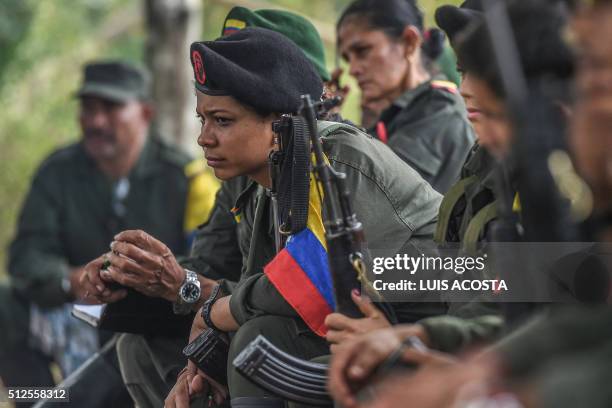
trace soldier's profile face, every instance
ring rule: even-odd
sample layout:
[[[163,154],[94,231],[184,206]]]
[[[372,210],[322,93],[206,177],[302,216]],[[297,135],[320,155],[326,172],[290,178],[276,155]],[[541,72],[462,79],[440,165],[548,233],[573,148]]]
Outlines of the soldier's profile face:
[[[602,4],[584,12],[575,19],[573,27],[576,33],[577,43],[576,103],[572,120],[572,129],[570,133],[570,140],[573,154],[579,172],[589,183],[595,194],[597,207],[607,208],[612,204],[612,135],[609,131],[612,127],[612,42],[608,40],[612,34],[612,4]]]
[[[512,128],[507,116],[507,111],[503,100],[498,97],[491,89],[486,82],[476,77],[472,76],[470,82],[470,88],[474,98],[478,101],[480,113],[479,131],[478,138],[479,144],[495,157],[500,160],[505,157],[509,151],[512,141]]]
[[[196,113],[201,122],[201,128],[198,143],[203,149],[207,163],[219,179],[226,180],[245,174],[263,185],[268,185],[268,156],[274,145],[273,141],[272,122],[275,116],[262,117],[253,110],[239,102],[231,96],[212,96],[196,91],[197,99]]]
[[[479,102],[475,94],[473,87],[473,76],[468,72],[461,71],[461,76],[460,93],[464,100],[468,114],[468,118],[474,128],[477,137],[482,131],[482,123],[484,119],[482,113]]]
[[[142,102],[134,101],[123,103],[118,103],[92,96],[81,97],[80,103],[79,120],[82,132],[83,144],[87,153],[95,159],[110,160],[130,150],[131,144],[136,142],[138,134],[147,126],[148,120],[143,111]]]
[[[399,92],[403,92],[403,85],[409,72],[409,64],[407,56],[408,48],[403,42],[393,40],[381,30],[372,30],[362,18],[349,18],[343,22],[338,31],[338,48],[344,60],[348,62],[350,66],[349,74],[354,76],[360,88],[364,100],[377,100]]]

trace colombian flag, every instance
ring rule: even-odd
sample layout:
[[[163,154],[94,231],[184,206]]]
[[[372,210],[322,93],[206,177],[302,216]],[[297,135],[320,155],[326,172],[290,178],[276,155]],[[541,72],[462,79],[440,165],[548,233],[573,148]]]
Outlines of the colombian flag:
[[[335,310],[335,305],[332,280],[330,274],[322,215],[322,208],[316,181],[311,173],[310,180],[309,203],[307,225],[305,229],[289,237],[283,250],[279,252],[271,262],[265,266],[264,271],[271,282],[285,299],[297,312],[308,326],[321,337],[328,331],[324,324],[324,318]]]
[[[224,29],[222,35],[225,36],[230,35],[246,27],[246,22],[240,20],[234,19],[228,19],[225,23]]]

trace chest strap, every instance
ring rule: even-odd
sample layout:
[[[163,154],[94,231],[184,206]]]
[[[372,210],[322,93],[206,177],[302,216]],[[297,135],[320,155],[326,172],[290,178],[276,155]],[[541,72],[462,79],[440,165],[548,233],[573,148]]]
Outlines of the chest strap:
[[[461,180],[453,185],[444,196],[438,214],[438,221],[436,225],[436,230],[434,236],[434,241],[439,244],[442,244],[446,242],[447,235],[450,219],[457,204],[465,194],[465,188],[478,180],[476,175],[472,175]]]
[[[497,204],[495,200],[493,202],[480,209],[470,221],[466,229],[462,242],[462,248],[468,253],[475,253],[478,247],[479,238],[484,231],[485,228],[488,223],[497,217]]]

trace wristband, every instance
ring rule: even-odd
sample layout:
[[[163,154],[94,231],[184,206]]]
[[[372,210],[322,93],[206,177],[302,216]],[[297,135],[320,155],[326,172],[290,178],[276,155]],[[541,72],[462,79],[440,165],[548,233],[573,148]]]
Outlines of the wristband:
[[[208,328],[212,328],[213,329],[218,330],[212,321],[211,316],[211,311],[214,304],[218,299],[222,293],[221,287],[218,283],[213,289],[209,297],[203,305],[201,315],[204,321]]]

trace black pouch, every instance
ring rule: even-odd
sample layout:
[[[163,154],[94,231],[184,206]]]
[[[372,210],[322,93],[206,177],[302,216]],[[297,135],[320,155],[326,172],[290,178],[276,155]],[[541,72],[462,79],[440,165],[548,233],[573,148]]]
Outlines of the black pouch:
[[[229,342],[226,334],[210,328],[204,331],[183,349],[183,354],[208,376],[220,384],[226,386],[227,384],[227,364],[229,348]]]

